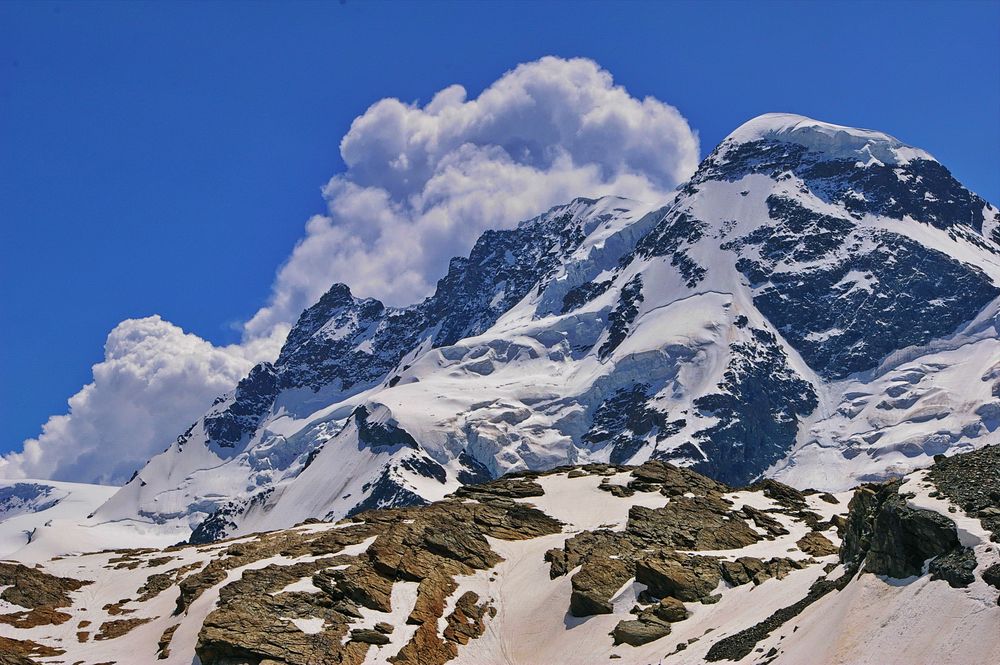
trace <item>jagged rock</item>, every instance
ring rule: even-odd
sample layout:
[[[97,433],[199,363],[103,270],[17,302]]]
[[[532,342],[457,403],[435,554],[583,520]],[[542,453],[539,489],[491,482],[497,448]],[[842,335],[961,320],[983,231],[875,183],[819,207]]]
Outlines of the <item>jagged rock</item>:
[[[163,660],[169,658],[170,654],[170,644],[174,634],[180,624],[173,624],[164,630],[157,643],[157,655],[158,659]]]
[[[627,498],[633,496],[635,492],[633,488],[626,486],[615,484],[602,482],[598,487],[600,490],[606,491],[619,498]]]
[[[88,581],[51,575],[36,568],[30,568],[21,564],[5,563],[0,562],[0,588],[5,587],[0,594],[0,599],[7,602],[27,609],[27,611],[16,611],[0,615],[0,623],[5,623],[18,628],[30,628],[38,626],[62,624],[70,618],[69,614],[57,610],[71,604],[70,593],[92,583]]]
[[[151,621],[157,617],[150,617],[146,618],[133,618],[114,620],[105,622],[101,625],[100,630],[93,638],[97,641],[108,640],[120,637],[128,633],[135,628]]]
[[[392,586],[392,580],[380,574],[371,566],[365,563],[342,570],[322,570],[313,575],[313,584],[325,592],[332,600],[347,600],[358,605],[381,612],[391,611],[390,599]]]
[[[787,485],[771,479],[765,479],[755,483],[748,488],[755,491],[762,491],[764,495],[786,508],[794,510],[801,510],[806,508],[808,504],[803,493],[796,489]]]
[[[843,575],[833,582],[823,578],[816,581],[810,588],[805,597],[788,606],[781,608],[759,623],[719,640],[712,645],[705,657],[705,661],[712,662],[723,660],[738,661],[750,654],[758,643],[814,603],[833,591],[842,589],[851,581],[852,575]]]
[[[977,562],[973,548],[960,547],[936,558],[930,562],[928,569],[931,574],[932,579],[941,579],[947,581],[952,588],[965,588],[974,581],[974,572],[977,566]]]
[[[530,478],[520,477],[506,477],[490,483],[482,485],[462,486],[455,491],[455,496],[470,498],[482,501],[488,501],[497,497],[509,499],[527,498],[544,495],[544,491],[540,485]]]
[[[314,534],[292,531],[270,533],[226,547],[226,555],[179,583],[190,587],[186,603],[210,581],[234,567],[273,556],[317,557],[303,562],[245,570],[241,578],[222,587],[217,608],[204,621],[196,651],[203,665],[227,665],[235,658],[292,665],[334,662],[361,665],[370,646],[389,643],[393,627],[383,623],[372,628],[351,626],[361,616],[360,607],[383,612],[392,612],[392,588],[401,581],[418,582],[416,602],[406,621],[417,628],[412,637],[391,660],[400,664],[439,665],[456,656],[457,646],[481,634],[491,607],[471,591],[461,596],[450,616],[443,616],[447,601],[457,588],[456,577],[492,567],[501,561],[485,537],[523,539],[559,532],[559,522],[532,507],[503,496],[512,488],[531,486],[521,481],[501,483],[488,502],[468,502],[456,497],[422,508],[405,508],[368,512],[355,518],[355,522]],[[302,578],[310,578],[319,592],[278,592]],[[376,536],[362,556],[339,555],[345,546],[357,544],[371,536]],[[292,624],[291,619],[323,620],[319,632],[305,633]],[[442,635],[438,634],[438,621],[444,619],[448,625]]]
[[[455,609],[447,620],[447,626],[442,634],[446,639],[458,644],[466,644],[483,633],[485,629],[484,617],[493,608],[487,603],[478,604],[479,595],[471,591],[467,591],[456,602]]]
[[[764,529],[771,537],[775,537],[788,534],[788,530],[777,520],[762,510],[749,506],[743,506],[737,513],[737,515],[743,515],[752,520],[756,527]]]
[[[572,590],[570,601],[570,612],[573,616],[580,617],[612,613],[613,609],[610,599],[633,575],[632,568],[625,561],[604,557],[587,560],[571,580]]]
[[[65,654],[64,650],[40,644],[31,640],[18,640],[0,636],[0,665],[38,665],[38,661],[33,658],[49,658]]]
[[[631,474],[634,478],[647,483],[660,485],[661,492],[667,496],[679,496],[689,492],[699,495],[722,494],[731,490],[727,485],[684,467],[679,467],[669,463],[657,460],[652,460],[633,469]]]
[[[816,531],[811,531],[798,540],[796,544],[800,550],[811,556],[820,557],[829,556],[838,552],[838,548],[830,540],[820,533]]]
[[[668,554],[662,552],[638,561],[635,568],[636,581],[646,585],[650,593],[660,598],[670,596],[686,602],[698,601],[712,594],[721,580],[721,574],[716,559],[710,557],[690,556],[675,554]]]
[[[760,537],[744,520],[736,518],[730,510],[730,505],[719,498],[703,496],[687,497],[679,496],[673,498],[665,507],[654,509],[638,506],[630,507],[627,532],[647,542],[660,544],[678,549],[708,550],[733,549],[747,546],[758,541]]]
[[[945,579],[951,586],[962,587],[972,582],[976,561],[973,551],[960,545],[955,524],[951,519],[936,512],[911,508],[899,493],[901,482],[895,481],[879,486],[866,486],[857,490],[849,505],[849,513],[840,554],[842,561],[851,569],[856,569],[863,561],[865,571],[900,578],[923,574],[925,561],[930,560],[929,569],[935,579]],[[946,483],[954,478],[948,472],[944,476]],[[950,491],[956,491],[956,485],[950,484]],[[931,473],[933,478],[937,469],[936,464]]]
[[[769,579],[774,578],[780,579],[793,570],[801,569],[806,565],[791,558],[773,558],[766,561],[753,557],[740,557],[733,561],[723,561],[719,564],[722,577],[728,583],[734,586],[738,586],[752,582],[758,585]]]

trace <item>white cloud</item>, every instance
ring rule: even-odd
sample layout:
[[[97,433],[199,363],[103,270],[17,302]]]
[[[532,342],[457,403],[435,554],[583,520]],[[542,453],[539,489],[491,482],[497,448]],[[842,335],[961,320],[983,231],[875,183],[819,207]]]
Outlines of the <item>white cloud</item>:
[[[25,441],[23,451],[5,456],[0,462],[0,476],[38,478],[109,483],[123,483],[154,454],[160,452],[189,424],[197,419],[216,396],[232,388],[256,361],[242,346],[217,347],[155,316],[122,321],[107,337],[104,360],[93,366],[93,381],[69,399],[69,414],[50,417],[39,437]],[[256,344],[248,350],[271,355],[275,351]]]
[[[269,303],[246,326],[247,339],[269,332],[276,323],[291,321],[336,281],[348,283],[356,295],[378,297],[388,304],[410,304],[429,293],[453,256],[467,253],[483,229],[507,227],[574,197],[614,194],[655,202],[694,172],[699,156],[697,137],[676,109],[653,98],[637,99],[613,82],[611,75],[591,60],[549,57],[514,68],[470,101],[463,86],[453,85],[441,90],[424,106],[385,98],[354,120],[340,147],[347,171],[332,178],[324,189],[329,211],[308,221],[306,233],[278,274]]]
[[[653,98],[635,99],[592,60],[547,58],[515,67],[472,100],[460,84],[442,89],[424,106],[383,98],[355,120],[339,146],[348,170],[332,178],[323,189],[328,211],[307,221],[304,237],[278,272],[269,301],[245,326],[243,345],[220,348],[157,317],[123,321],[109,334],[104,361],[94,366],[93,381],[69,400],[69,414],[50,417],[39,438],[26,440],[23,451],[0,458],[0,476],[121,482],[201,415],[216,396],[232,388],[256,360],[274,359],[290,324],[334,282],[347,282],[357,295],[378,297],[388,304],[409,304],[428,294],[452,256],[466,254],[484,229],[507,227],[575,197],[615,194],[655,203],[695,170],[699,154],[697,137],[676,109]]]

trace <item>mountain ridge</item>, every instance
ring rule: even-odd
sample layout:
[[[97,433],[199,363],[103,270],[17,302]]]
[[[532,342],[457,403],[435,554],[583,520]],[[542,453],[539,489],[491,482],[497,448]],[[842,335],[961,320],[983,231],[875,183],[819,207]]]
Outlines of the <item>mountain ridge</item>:
[[[911,470],[943,452],[972,449],[989,440],[1000,410],[988,381],[959,387],[961,356],[972,353],[988,367],[1000,365],[993,320],[1000,295],[1000,216],[995,208],[965,189],[928,154],[878,132],[841,127],[786,114],[772,114],[749,121],[724,139],[666,205],[649,206],[614,197],[575,200],[508,230],[485,232],[467,257],[454,259],[432,295],[411,307],[389,308],[337,284],[301,315],[275,362],[261,365],[95,514],[95,521],[129,520],[187,526],[203,541],[258,528],[277,528],[308,517],[335,519],[356,510],[437,500],[463,482],[570,463],[672,460],[738,485],[766,473],[795,484],[835,488]]]

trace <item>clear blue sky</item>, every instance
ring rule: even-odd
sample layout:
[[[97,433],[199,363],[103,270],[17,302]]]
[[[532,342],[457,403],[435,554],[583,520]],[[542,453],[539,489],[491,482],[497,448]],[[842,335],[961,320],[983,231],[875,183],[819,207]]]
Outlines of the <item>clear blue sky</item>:
[[[880,129],[931,152],[963,182],[996,204],[1000,197],[1000,3],[590,3],[268,3],[8,2],[0,4],[0,451],[16,448],[50,415],[66,411],[65,400],[90,379],[90,366],[101,359],[105,335],[121,319],[155,313],[217,343],[236,341],[235,327],[265,301],[276,267],[287,257],[308,216],[323,211],[318,187],[343,167],[337,148],[352,119],[381,97],[427,101],[434,91],[461,82],[473,96],[509,68],[547,54],[593,57],[635,96],[652,95],[677,107],[698,131],[704,153],[740,123],[765,111],[790,111],[837,123]]]

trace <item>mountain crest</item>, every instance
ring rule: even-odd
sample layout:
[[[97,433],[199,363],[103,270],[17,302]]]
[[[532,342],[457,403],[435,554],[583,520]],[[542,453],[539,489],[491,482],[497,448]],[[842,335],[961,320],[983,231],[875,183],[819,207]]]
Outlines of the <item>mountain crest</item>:
[[[879,132],[842,127],[787,114],[767,114],[740,126],[704,160],[691,180],[658,208],[615,197],[576,199],[508,229],[485,231],[465,257],[455,258],[428,298],[409,307],[386,307],[377,300],[354,297],[344,284],[335,285],[299,318],[274,365],[259,366],[182,437],[98,512],[98,519],[140,519],[193,526],[204,539],[279,527],[310,517],[334,519],[363,509],[436,501],[467,481],[569,464],[671,461],[739,486],[767,474],[795,484],[835,490],[911,470],[941,453],[978,448],[997,426],[1000,400],[989,371],[977,383],[962,369],[972,353],[978,367],[1000,367],[1000,344],[987,322],[1000,313],[1000,252],[997,210],[965,188],[930,155]]]

